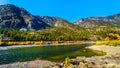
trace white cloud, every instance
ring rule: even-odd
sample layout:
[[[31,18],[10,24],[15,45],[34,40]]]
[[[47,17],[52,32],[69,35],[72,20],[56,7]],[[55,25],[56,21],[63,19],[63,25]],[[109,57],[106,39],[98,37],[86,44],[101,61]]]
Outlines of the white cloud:
[[[0,0],[0,5],[5,4],[9,3],[8,2],[8,0]]]

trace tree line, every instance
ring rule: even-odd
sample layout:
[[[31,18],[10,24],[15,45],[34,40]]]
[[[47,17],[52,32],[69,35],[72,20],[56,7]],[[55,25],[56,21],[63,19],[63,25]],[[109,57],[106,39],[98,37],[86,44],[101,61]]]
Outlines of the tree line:
[[[120,34],[119,28],[116,29],[116,26],[115,28],[113,27],[114,28],[108,27],[98,27],[94,28],[83,28],[76,30],[78,29],[70,30],[72,29],[60,28],[54,28],[41,30],[35,31],[21,31],[17,29],[0,29],[0,33],[1,39],[5,40],[14,41],[87,41],[85,40],[92,41],[96,41],[106,39],[104,38],[108,37],[108,34],[111,33]]]

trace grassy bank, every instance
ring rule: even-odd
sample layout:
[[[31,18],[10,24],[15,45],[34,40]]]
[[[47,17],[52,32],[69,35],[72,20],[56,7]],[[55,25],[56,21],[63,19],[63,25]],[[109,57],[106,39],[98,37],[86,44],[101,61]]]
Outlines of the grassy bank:
[[[113,40],[109,41],[102,41],[96,42],[96,45],[103,45],[116,46],[120,46],[120,40]]]

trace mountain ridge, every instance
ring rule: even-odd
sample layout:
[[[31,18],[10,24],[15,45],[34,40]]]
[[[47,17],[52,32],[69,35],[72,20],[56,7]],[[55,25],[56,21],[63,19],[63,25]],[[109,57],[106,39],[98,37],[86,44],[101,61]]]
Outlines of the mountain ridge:
[[[103,26],[104,25],[105,26],[114,25],[112,26],[120,25],[120,14],[118,13],[119,14],[109,15],[111,16],[99,17],[94,17],[82,18],[80,19],[73,24],[78,25],[82,27],[88,27],[86,28],[90,27]]]
[[[110,16],[100,17],[94,17],[82,18],[78,20],[74,23],[72,23],[64,19],[58,17],[42,16],[35,15],[31,14],[26,10],[24,8],[20,8],[12,4],[7,4],[5,5],[0,5],[0,28],[7,28],[20,29],[24,28],[28,30],[38,30],[50,28],[56,27],[60,27],[74,30],[77,29],[79,29],[79,27],[89,28],[93,27],[102,26],[108,26],[110,25],[115,26],[120,25],[120,12],[119,14],[115,14]]]

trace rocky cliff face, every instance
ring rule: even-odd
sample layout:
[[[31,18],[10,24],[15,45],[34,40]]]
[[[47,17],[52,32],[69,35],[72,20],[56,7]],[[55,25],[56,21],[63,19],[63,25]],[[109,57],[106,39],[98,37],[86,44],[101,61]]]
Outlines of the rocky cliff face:
[[[44,29],[52,27],[61,27],[61,26],[65,24],[63,23],[68,23],[64,25],[66,25],[70,23],[60,18],[55,17],[43,16],[36,16],[29,13],[29,12],[22,8],[16,7],[17,6],[10,4],[6,4],[8,5],[1,5],[0,8],[0,28],[9,28],[20,29],[24,28],[30,30],[35,30]]]
[[[49,27],[49,25],[45,23],[40,21],[37,17],[32,15],[24,9],[22,8],[20,8],[10,4],[6,4],[8,5],[1,5],[0,8],[0,28],[15,28],[19,29],[23,28],[30,29],[37,29],[35,30],[42,29],[48,27]]]

